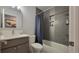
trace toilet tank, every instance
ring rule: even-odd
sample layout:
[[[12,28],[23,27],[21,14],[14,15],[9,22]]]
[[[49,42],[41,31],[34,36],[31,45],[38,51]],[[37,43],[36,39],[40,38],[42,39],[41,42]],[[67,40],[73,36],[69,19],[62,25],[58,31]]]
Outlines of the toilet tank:
[[[29,38],[29,44],[35,43],[35,35],[30,35]]]

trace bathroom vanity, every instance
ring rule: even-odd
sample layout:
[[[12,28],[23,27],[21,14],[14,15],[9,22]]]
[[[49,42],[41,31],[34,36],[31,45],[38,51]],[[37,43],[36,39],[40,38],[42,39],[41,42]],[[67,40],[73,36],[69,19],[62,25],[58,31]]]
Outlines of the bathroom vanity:
[[[18,30],[24,28],[22,27],[23,25],[22,21],[23,19],[23,15],[21,11],[22,10],[19,10],[15,8],[13,8],[10,6],[4,7],[6,6],[1,6],[0,9],[0,53],[25,53],[29,52],[29,36],[25,34],[16,34],[18,33],[22,33],[22,31]]]
[[[11,36],[0,36],[0,53],[29,53],[29,36],[27,35],[15,35]]]

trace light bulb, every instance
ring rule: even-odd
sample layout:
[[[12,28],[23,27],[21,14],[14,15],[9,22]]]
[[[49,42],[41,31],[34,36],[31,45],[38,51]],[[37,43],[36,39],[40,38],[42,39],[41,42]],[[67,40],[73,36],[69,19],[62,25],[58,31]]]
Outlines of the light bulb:
[[[17,6],[12,6],[12,8],[15,8]]]
[[[20,6],[17,6],[18,11],[20,8]]]

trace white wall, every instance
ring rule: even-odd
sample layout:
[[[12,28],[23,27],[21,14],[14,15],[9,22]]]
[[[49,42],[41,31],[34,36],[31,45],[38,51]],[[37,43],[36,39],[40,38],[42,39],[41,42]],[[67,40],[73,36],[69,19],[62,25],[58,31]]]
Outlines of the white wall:
[[[33,7],[29,6],[23,6],[25,7],[21,7],[21,9],[23,16],[23,27],[24,33],[29,34],[34,34],[35,30],[35,20],[36,8],[32,6]]]
[[[74,46],[69,46],[69,52],[74,52],[78,53],[79,51],[79,7],[77,6],[70,6],[69,10],[70,14],[69,17],[70,15],[69,19],[70,17],[70,21],[69,25],[70,23],[69,28],[69,42],[74,42]]]

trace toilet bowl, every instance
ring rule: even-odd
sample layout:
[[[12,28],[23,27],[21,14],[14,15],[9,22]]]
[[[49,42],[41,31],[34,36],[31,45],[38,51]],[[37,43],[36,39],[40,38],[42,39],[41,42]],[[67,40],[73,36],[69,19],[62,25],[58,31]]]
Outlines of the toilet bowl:
[[[41,44],[37,43],[35,43],[35,35],[30,35],[29,38],[29,44],[30,52],[35,53],[40,53],[43,47]]]
[[[40,53],[43,47],[41,44],[37,43],[33,43],[32,45],[31,43],[32,51],[32,52],[36,53]]]

